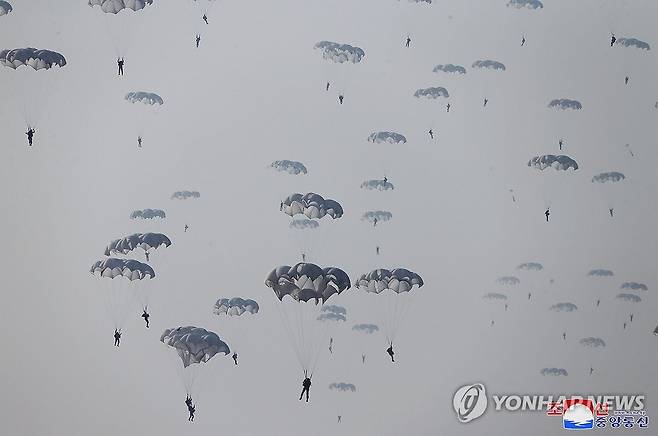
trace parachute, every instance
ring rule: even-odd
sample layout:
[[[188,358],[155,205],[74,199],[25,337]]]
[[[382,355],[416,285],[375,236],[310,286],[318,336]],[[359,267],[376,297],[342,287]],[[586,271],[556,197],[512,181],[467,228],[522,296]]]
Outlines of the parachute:
[[[519,284],[520,284],[520,280],[517,277],[513,276],[502,276],[504,277],[500,277],[495,281],[499,284],[507,286],[515,286]]]
[[[371,190],[380,190],[378,191],[393,190],[395,186],[390,182],[378,179],[372,180],[366,180],[360,185],[362,189]]]
[[[605,341],[603,339],[595,337],[588,337],[580,340],[579,343],[583,346],[593,348],[605,347],[606,345]]]
[[[158,218],[165,219],[166,215],[164,211],[160,209],[152,209],[148,208],[146,209],[133,211],[130,215],[130,219],[153,219]]]
[[[506,7],[512,7],[518,9],[522,9],[522,8],[534,10],[543,9],[543,3],[538,0],[509,0]]]
[[[0,16],[6,15],[13,11],[11,4],[6,1],[0,0]]]
[[[532,271],[539,271],[543,270],[543,266],[541,263],[533,262],[529,262],[527,263],[523,263],[517,266],[518,271],[519,270]]]
[[[326,199],[319,195],[314,193],[308,193],[303,195],[298,192],[287,197],[282,203],[282,211],[288,215],[293,216],[299,214],[303,214],[312,219],[319,219],[327,215],[334,219],[342,217],[343,213],[342,206],[334,200]]]
[[[347,312],[345,308],[341,306],[333,305],[324,305],[321,309],[321,314],[317,318],[318,321],[323,321],[344,322],[348,319],[346,316]]]
[[[564,302],[566,303],[558,303],[550,307],[551,312],[552,311],[559,312],[572,312],[577,310],[578,308],[575,304],[568,302]]]
[[[638,295],[626,293],[619,293],[615,298],[626,302],[637,303],[641,302],[642,300]]]
[[[169,247],[172,243],[170,239],[165,235],[161,233],[136,233],[120,239],[113,240],[106,248],[104,255],[109,256],[115,254],[127,254],[137,248],[142,248],[145,252],[149,252],[153,249],[157,249],[161,246]]]
[[[375,332],[379,331],[379,327],[377,325],[373,324],[355,324],[352,328],[353,331],[361,332],[369,335],[374,333]]]
[[[329,385],[329,389],[332,390],[343,392],[356,392],[356,387],[355,385],[351,383],[339,382],[334,382]]]
[[[321,312],[334,313],[340,314],[342,315],[346,315],[347,311],[344,307],[336,305],[323,305],[322,309],[321,307]]]
[[[449,97],[449,93],[445,88],[441,87],[431,87],[419,89],[414,92],[414,97],[418,98],[435,99],[442,97],[447,98]]]
[[[286,328],[301,367],[306,372],[312,374],[317,364],[326,331],[327,325],[323,323],[318,323],[317,318],[322,314],[318,303],[325,303],[333,296],[341,293],[351,287],[350,279],[344,271],[335,267],[322,268],[312,263],[299,263],[293,266],[284,265],[274,269],[269,273],[265,281],[265,285],[271,288],[280,302],[276,305],[280,312],[283,324]]]
[[[606,277],[610,277],[614,275],[613,271],[612,271],[608,269],[594,269],[589,271],[587,275],[589,276]]]
[[[251,299],[244,299],[239,297],[235,297],[230,299],[226,298],[221,298],[216,301],[212,312],[217,315],[240,316],[245,313],[254,314],[258,313],[259,309],[259,306],[257,302]]]
[[[644,291],[648,290],[648,288],[645,284],[634,282],[624,282],[620,287],[621,289],[640,290],[644,290]]]
[[[301,162],[286,160],[278,160],[271,163],[270,167],[280,172],[285,172],[292,175],[307,174],[307,168]]]
[[[578,101],[564,98],[562,99],[554,99],[550,101],[547,107],[554,109],[561,110],[582,110],[582,104]]]
[[[565,155],[550,155],[543,155],[534,157],[528,162],[527,166],[543,171],[545,169],[550,167],[558,171],[565,171],[570,169],[575,170],[579,169],[578,163],[573,159]]]
[[[658,335],[658,327],[657,325],[653,332],[654,335]]]
[[[102,277],[113,279],[116,277],[127,277],[130,281],[141,280],[147,278],[151,279],[155,277],[155,272],[150,266],[144,263],[131,259],[107,258],[107,259],[96,261],[89,270],[93,274],[100,273],[98,274]]]
[[[96,6],[100,6],[101,10],[106,13],[116,14],[125,9],[134,11],[138,11],[153,3],[154,0],[89,0],[88,3],[90,7]]]
[[[315,229],[319,228],[319,222],[309,219],[303,218],[301,219],[293,219],[288,226],[292,229],[302,230]]]
[[[617,182],[621,181],[625,179],[625,175],[619,172],[605,172],[595,175],[592,179],[592,183],[598,183]]]
[[[179,191],[175,192],[171,195],[171,199],[175,199],[184,200],[192,198],[200,198],[200,193],[197,191]]]
[[[466,70],[463,66],[459,65],[449,64],[439,64],[434,67],[432,71],[436,73],[442,72],[450,74],[466,74]]]
[[[352,46],[348,44],[342,44],[329,41],[321,41],[315,44],[314,49],[319,49],[322,53],[323,58],[337,63],[345,63],[347,62],[355,64],[360,62],[365,55],[364,50],[358,47]]]
[[[391,212],[387,211],[375,210],[377,211],[368,211],[363,214],[361,218],[362,221],[367,221],[371,223],[377,222],[383,222],[391,220],[393,216]]]
[[[163,99],[157,94],[148,92],[140,91],[136,91],[134,92],[130,92],[125,95],[125,100],[126,100],[132,103],[140,102],[144,104],[153,105],[163,105]]]
[[[568,376],[568,371],[567,373],[566,369],[560,368],[550,367],[552,368],[543,368],[540,373],[544,376]]]
[[[618,37],[615,42],[616,45],[618,45],[629,48],[635,48],[648,51],[650,50],[650,46],[648,43],[635,38]]]
[[[377,143],[381,143],[385,142],[391,144],[401,144],[407,142],[406,137],[401,134],[395,132],[382,131],[371,133],[367,139],[370,142]]]
[[[506,69],[505,65],[499,61],[491,60],[476,60],[472,65],[473,68],[484,69],[499,71],[505,71]]]
[[[34,48],[20,48],[16,49],[9,49],[0,51],[0,63],[5,66],[14,69],[24,65],[31,67],[36,70],[49,69],[55,66],[64,67],[67,62],[63,55],[57,52],[48,50],[42,50]]]
[[[495,300],[502,301],[507,301],[508,299],[509,298],[505,295],[500,293],[488,293],[483,296],[483,300],[484,299],[495,301]]]

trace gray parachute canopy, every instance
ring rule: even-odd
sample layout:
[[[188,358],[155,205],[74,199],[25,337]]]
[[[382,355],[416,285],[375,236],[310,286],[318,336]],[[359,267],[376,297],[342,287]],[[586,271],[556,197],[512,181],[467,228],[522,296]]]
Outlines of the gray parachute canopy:
[[[496,279],[497,283],[502,285],[509,286],[514,286],[520,284],[520,279],[514,276],[503,276]]]
[[[657,325],[653,332],[654,335],[658,335],[658,325]]]
[[[290,222],[289,227],[293,229],[302,230],[316,229],[319,227],[319,223],[317,221],[305,218],[299,219],[294,219]]]
[[[149,92],[139,91],[134,91],[126,94],[124,98],[128,101],[132,103],[140,102],[145,104],[152,105],[161,105],[164,103],[162,98],[157,94]]]
[[[568,302],[563,302],[565,303],[558,303],[550,307],[551,312],[552,311],[559,312],[572,312],[577,310],[578,309],[576,305],[572,303]]]
[[[579,343],[583,346],[595,348],[601,347],[605,347],[606,345],[605,341],[603,339],[595,337],[588,337],[580,340]]]
[[[140,248],[147,252],[153,249],[157,249],[161,246],[169,247],[172,243],[170,239],[165,235],[161,233],[136,233],[120,239],[117,239],[110,242],[106,248],[104,253],[107,257],[113,254],[127,254],[135,249]]]
[[[499,61],[491,60],[477,60],[472,64],[472,68],[485,69],[500,71],[505,71],[506,69],[505,65]]]
[[[435,73],[442,72],[452,74],[466,74],[466,70],[463,66],[459,65],[449,64],[438,64],[440,65],[436,65],[433,69],[433,72],[437,72]]]
[[[292,267],[286,265],[276,268],[269,273],[265,281],[265,285],[273,289],[278,299],[282,301],[286,294],[298,302],[304,302],[313,301],[317,305],[321,300],[324,304],[332,295],[341,293],[351,287],[350,279],[344,271],[335,267],[322,268],[312,263],[299,263]]]
[[[257,302],[251,299],[245,299],[238,297],[232,298],[221,298],[217,300],[214,306],[213,311],[214,314],[218,315],[239,316],[245,313],[254,314],[258,313],[259,310],[259,306]]]
[[[543,266],[541,263],[533,262],[526,262],[528,263],[523,263],[517,266],[518,271],[519,270],[532,271],[539,271],[543,270]]]
[[[184,368],[196,363],[207,362],[214,356],[219,353],[226,355],[230,353],[230,347],[215,333],[202,328],[191,326],[184,326],[165,330],[161,336],[160,341],[169,346],[175,349],[182,361]]]
[[[335,305],[323,305],[321,309],[321,312],[326,313],[334,313],[339,314],[346,315],[347,311],[343,306]]]
[[[179,191],[175,192],[171,195],[171,199],[180,199],[182,200],[194,198],[200,198],[200,193],[197,191],[189,191],[185,190],[187,191]]]
[[[592,181],[594,183],[598,183],[617,182],[621,181],[625,179],[625,175],[619,172],[604,172],[593,176]]]
[[[6,1],[2,0],[1,2],[0,0],[0,16],[2,16],[12,12],[13,8],[12,8],[11,4]]]
[[[379,331],[379,327],[377,325],[373,324],[355,324],[352,328],[353,331],[356,331],[361,332],[367,334],[372,334],[377,331]]]
[[[587,275],[590,276],[606,277],[610,277],[614,275],[613,271],[612,271],[608,269],[594,269],[589,271]]]
[[[554,99],[549,102],[548,107],[553,109],[562,110],[582,110],[582,104],[578,101],[564,98],[562,99]]]
[[[136,11],[140,10],[153,3],[154,0],[89,0],[88,3],[90,7],[96,6],[100,6],[101,10],[106,13],[116,14],[124,9],[129,10]]]
[[[355,385],[351,383],[341,382],[334,382],[329,385],[329,389],[344,392],[356,392],[356,387]]]
[[[384,222],[391,220],[393,216],[391,212],[387,211],[378,210],[374,211],[368,211],[363,214],[361,218],[362,221],[367,221],[371,223],[375,222],[375,220]]]
[[[148,209],[137,210],[133,211],[130,215],[130,219],[152,219],[159,218],[163,219],[167,217],[164,211],[160,209],[154,209],[146,208]]]
[[[640,290],[644,290],[644,291],[648,290],[648,288],[646,284],[635,282],[624,282],[620,287],[621,289]]]
[[[488,293],[483,296],[483,299],[507,301],[508,299],[509,298],[505,295],[500,293]]]
[[[651,46],[647,43],[638,39],[633,38],[620,37],[616,39],[615,44],[625,47],[632,48],[637,48],[643,50],[649,51]]]
[[[421,288],[424,284],[423,279],[418,274],[403,268],[392,269],[394,270],[382,269],[377,269],[363,275],[356,281],[355,286],[367,292],[378,294],[386,290],[390,290],[398,294],[411,291],[414,285]]]
[[[342,44],[329,41],[321,41],[315,44],[314,49],[319,49],[322,53],[323,59],[330,60],[336,63],[345,63],[347,62],[355,64],[360,62],[365,55],[364,50],[358,47],[347,44]]]
[[[151,266],[144,263],[131,259],[108,258],[106,259],[97,261],[90,267],[90,273],[94,274],[99,273],[101,277],[111,278],[120,277],[125,277],[132,281],[134,280],[151,279],[155,277],[155,273]]]
[[[527,166],[543,171],[545,169],[549,167],[559,171],[565,171],[570,169],[575,170],[579,169],[578,163],[570,157],[565,155],[550,155],[543,155],[534,157],[528,161]]]
[[[568,372],[564,369],[562,368],[558,368],[553,367],[549,368],[543,368],[540,373],[544,376],[568,376]]]
[[[637,303],[641,302],[642,300],[638,295],[627,293],[620,293],[614,298],[624,301],[628,302]]]
[[[24,65],[29,66],[36,70],[49,69],[55,66],[64,67],[66,64],[66,60],[63,55],[57,52],[48,50],[42,50],[34,48],[18,48],[16,49],[8,49],[0,51],[0,63],[5,66],[14,69]]]
[[[271,163],[270,167],[275,169],[280,172],[285,172],[292,175],[307,174],[307,168],[300,162],[288,160],[278,160]]]
[[[302,194],[298,193],[292,194],[285,199],[282,203],[282,211],[288,215],[293,216],[298,214],[302,214],[312,219],[319,219],[327,215],[334,219],[342,217],[343,213],[342,207],[337,201],[330,199],[326,199],[318,194],[312,193]]]
[[[344,307],[336,305],[323,305],[321,309],[321,314],[317,318],[317,320],[322,321],[345,322],[347,319],[346,315],[347,311]]]
[[[378,132],[374,132],[369,135],[367,139],[369,142],[378,143],[382,143],[399,144],[407,142],[406,137],[401,134],[395,132],[382,131]]]
[[[518,9],[524,8],[533,10],[542,9],[544,4],[538,0],[510,0],[507,4],[508,7],[512,7]]]
[[[448,91],[443,87],[430,87],[426,88],[417,89],[414,93],[414,97],[418,98],[435,99],[442,97],[446,98],[450,97]]]
[[[395,186],[390,182],[378,179],[372,180],[366,180],[359,186],[363,189],[370,190],[380,190],[378,191],[393,190]]]

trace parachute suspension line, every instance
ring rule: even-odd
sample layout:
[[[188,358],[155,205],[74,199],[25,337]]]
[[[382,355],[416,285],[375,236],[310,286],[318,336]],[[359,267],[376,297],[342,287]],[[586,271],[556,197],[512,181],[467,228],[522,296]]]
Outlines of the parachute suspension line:
[[[291,346],[296,355],[298,361],[303,370],[304,369],[304,365],[302,356],[300,352],[300,345],[297,340],[298,336],[298,330],[296,331],[293,330],[292,325],[290,318],[288,314],[283,306],[284,302],[281,300],[275,304],[285,330]]]

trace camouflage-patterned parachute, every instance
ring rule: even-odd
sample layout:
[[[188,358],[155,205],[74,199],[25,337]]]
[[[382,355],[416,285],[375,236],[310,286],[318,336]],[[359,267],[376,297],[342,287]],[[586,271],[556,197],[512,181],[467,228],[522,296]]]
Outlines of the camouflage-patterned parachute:
[[[116,14],[124,10],[138,11],[153,3],[154,0],[88,0],[89,7],[99,6],[102,11],[106,13]]]
[[[343,392],[356,392],[356,387],[355,385],[351,383],[341,382],[334,382],[329,385],[329,389],[332,390]]]
[[[499,61],[491,60],[477,60],[472,64],[472,68],[483,69],[498,71],[505,71],[506,69],[505,65]]]
[[[527,164],[527,166],[537,169],[542,171],[547,168],[552,168],[558,171],[565,171],[570,169],[575,170],[579,169],[578,163],[573,159],[565,155],[544,155],[533,157]]]
[[[360,62],[365,55],[364,50],[358,47],[329,41],[321,41],[315,44],[314,49],[319,49],[321,52],[324,59],[332,61],[336,63],[345,63],[347,62],[355,64]]]
[[[171,195],[171,199],[175,199],[184,200],[189,199],[200,198],[200,193],[197,191],[190,191],[184,190],[186,191],[179,191],[175,192]]]
[[[466,74],[466,70],[463,66],[459,65],[449,64],[438,64],[440,65],[436,65],[433,69],[433,72],[437,73],[442,72],[450,74]]]
[[[568,371],[567,373],[566,369],[560,368],[550,367],[552,368],[543,368],[540,373],[544,376],[568,376]]]
[[[587,275],[589,276],[598,277],[609,277],[614,276],[614,274],[612,270],[606,269],[594,269],[589,271]]]
[[[606,183],[610,182],[613,183],[625,180],[625,175],[619,172],[603,172],[592,177],[592,183]]]
[[[605,347],[606,345],[605,341],[603,339],[595,337],[588,337],[580,340],[579,343],[583,346],[592,348],[596,348]]]
[[[55,66],[64,67],[67,62],[63,55],[57,52],[48,50],[42,50],[34,48],[20,48],[16,49],[9,49],[0,51],[0,63],[8,68],[16,69],[21,66],[29,66],[36,70],[49,69]]]
[[[165,235],[161,233],[136,233],[125,237],[114,240],[106,247],[104,254],[108,256],[115,254],[126,254],[138,248],[142,248],[145,252],[149,252],[162,246],[169,247],[172,243],[170,239]]]
[[[650,46],[648,43],[635,38],[618,37],[615,42],[615,44],[624,47],[631,48],[635,48],[643,50],[648,51],[650,50]]]
[[[533,262],[526,262],[528,263],[523,263],[518,265],[517,268],[518,270],[531,271],[539,271],[543,270],[543,266],[541,263]]]
[[[289,226],[291,229],[304,230],[316,229],[319,227],[319,223],[317,221],[305,218],[298,219],[294,219],[290,222]]]
[[[648,288],[646,284],[635,282],[624,282],[620,287],[621,289],[640,290],[644,290],[644,291],[648,290]]]
[[[2,16],[10,13],[13,9],[11,5],[11,4],[6,1],[2,0],[1,2],[0,0],[0,16]]]
[[[355,324],[352,328],[353,331],[361,332],[367,334],[372,334],[375,332],[379,331],[379,327],[377,325],[373,324]]]
[[[577,310],[578,308],[575,304],[568,302],[564,302],[562,303],[558,303],[551,306],[550,309],[551,311],[560,312],[572,312]]]
[[[554,99],[549,102],[548,107],[553,109],[562,110],[582,110],[582,105],[579,101],[563,98],[561,99]]]
[[[403,135],[395,132],[381,131],[379,132],[374,132],[369,135],[367,139],[369,142],[378,143],[403,144],[407,142],[406,137]]]
[[[164,211],[160,209],[154,209],[146,208],[148,209],[137,210],[133,211],[130,215],[130,219],[153,219],[158,218],[165,219],[166,215]]]
[[[343,270],[335,267],[322,268],[312,263],[299,263],[294,266],[280,266],[269,273],[265,281],[266,286],[272,288],[279,300],[283,301],[286,295],[299,302],[325,303],[332,295],[338,294],[351,287],[350,279]]]
[[[270,167],[280,172],[284,172],[292,175],[307,174],[307,168],[300,162],[288,160],[278,160],[271,163]]]
[[[539,0],[509,0],[506,7],[512,7],[518,9],[524,9],[522,8],[533,10],[543,9],[543,3]]]
[[[418,98],[435,99],[443,97],[444,98],[448,98],[449,94],[445,87],[430,87],[426,88],[417,89],[414,93],[414,97]]]
[[[628,293],[619,293],[615,298],[622,301],[634,303],[638,303],[642,301],[641,297],[637,295]]]
[[[245,299],[238,297],[234,297],[232,298],[221,298],[217,300],[214,306],[213,311],[214,314],[218,315],[239,316],[245,313],[254,314],[258,313],[259,309],[259,306],[257,302],[251,299]]]
[[[370,190],[380,190],[378,191],[393,190],[395,186],[390,182],[379,179],[375,179],[371,180],[366,180],[359,186],[363,189]]]
[[[290,195],[283,201],[281,210],[288,215],[293,216],[298,214],[302,214],[312,219],[319,219],[327,215],[334,219],[342,217],[343,213],[342,207],[337,201],[330,199],[325,199],[320,194],[310,193],[304,194],[296,193]]]
[[[387,211],[377,210],[375,211],[368,211],[363,214],[361,218],[362,221],[367,221],[371,223],[378,222],[383,222],[391,220],[393,216],[391,212]]]
[[[520,284],[520,279],[514,276],[503,276],[496,279],[496,283],[506,286],[515,286],[519,284]]]
[[[134,91],[126,94],[124,98],[128,101],[132,103],[140,102],[144,104],[153,105],[163,105],[164,101],[159,95],[154,93],[141,91]]]

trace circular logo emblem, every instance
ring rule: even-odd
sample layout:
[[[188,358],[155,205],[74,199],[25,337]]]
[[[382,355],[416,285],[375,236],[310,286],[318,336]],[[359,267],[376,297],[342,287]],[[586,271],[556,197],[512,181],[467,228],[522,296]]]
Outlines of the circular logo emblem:
[[[458,389],[455,393],[453,399],[453,406],[460,422],[467,423],[483,415],[487,407],[487,399],[484,385],[480,383],[470,385],[466,385]]]

